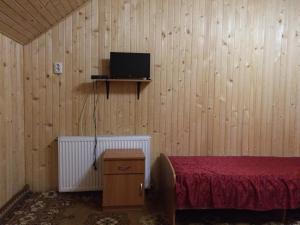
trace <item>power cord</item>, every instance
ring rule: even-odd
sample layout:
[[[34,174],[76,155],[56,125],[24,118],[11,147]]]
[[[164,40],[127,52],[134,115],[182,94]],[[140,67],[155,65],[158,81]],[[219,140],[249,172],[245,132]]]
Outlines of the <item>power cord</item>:
[[[97,81],[93,82],[93,114],[94,130],[94,150],[93,152],[94,156],[94,160],[93,164],[94,170],[97,170],[97,121],[96,112],[98,101],[98,95],[96,99],[97,83]]]

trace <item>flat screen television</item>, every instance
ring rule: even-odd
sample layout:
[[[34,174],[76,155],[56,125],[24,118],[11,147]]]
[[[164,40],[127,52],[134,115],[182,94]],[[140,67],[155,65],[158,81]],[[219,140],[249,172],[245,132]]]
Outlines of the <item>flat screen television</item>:
[[[118,52],[111,52],[110,55],[110,77],[114,79],[114,78],[119,79],[150,79],[150,53],[140,53]]]

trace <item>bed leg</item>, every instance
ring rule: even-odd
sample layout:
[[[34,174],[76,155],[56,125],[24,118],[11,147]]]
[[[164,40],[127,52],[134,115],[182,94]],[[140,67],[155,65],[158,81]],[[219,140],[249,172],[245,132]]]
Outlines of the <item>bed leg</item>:
[[[173,168],[167,156],[161,153],[160,158],[160,181],[159,186],[160,192],[160,196],[162,200],[163,204],[163,210],[165,214],[168,224],[169,225],[175,225],[176,210],[175,195],[175,173]]]
[[[176,225],[176,210],[173,210],[169,211],[165,211],[167,219],[168,225]]]
[[[168,219],[169,225],[176,225],[176,221],[175,217],[176,219],[175,213],[176,212],[172,213],[171,212],[171,217]]]

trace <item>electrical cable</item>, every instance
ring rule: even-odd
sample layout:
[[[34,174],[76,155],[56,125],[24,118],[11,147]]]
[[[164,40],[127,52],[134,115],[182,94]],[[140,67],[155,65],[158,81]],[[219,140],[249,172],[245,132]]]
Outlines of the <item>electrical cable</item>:
[[[96,112],[98,100],[98,96],[96,100],[97,83],[97,81],[96,80],[94,83],[93,81],[93,114],[94,130],[94,153],[93,151],[94,160],[93,164],[94,170],[97,170],[97,123]]]

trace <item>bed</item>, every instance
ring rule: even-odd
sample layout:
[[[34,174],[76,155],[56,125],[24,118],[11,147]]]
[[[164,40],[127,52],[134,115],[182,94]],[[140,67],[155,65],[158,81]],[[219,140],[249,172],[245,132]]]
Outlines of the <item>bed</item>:
[[[187,157],[183,156],[168,156],[161,154],[160,158],[161,166],[160,181],[161,195],[164,199],[165,205],[164,209],[166,210],[170,224],[175,225],[175,214],[176,210],[185,209],[242,209],[259,211],[263,211],[277,209],[291,209],[300,208],[300,157],[252,157],[208,156],[204,157],[198,156]]]

